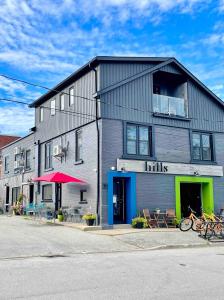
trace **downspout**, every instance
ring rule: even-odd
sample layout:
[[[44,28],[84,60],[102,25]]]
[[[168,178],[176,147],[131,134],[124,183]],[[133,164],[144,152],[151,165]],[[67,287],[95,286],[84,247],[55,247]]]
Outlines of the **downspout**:
[[[97,202],[96,209],[97,219],[96,221],[98,226],[100,223],[100,139],[99,122],[99,118],[98,101],[98,96],[95,97],[95,102],[96,118],[96,122],[97,140]],[[97,93],[98,88],[97,71],[96,69],[89,64],[89,67],[94,71],[95,75],[95,93]]]

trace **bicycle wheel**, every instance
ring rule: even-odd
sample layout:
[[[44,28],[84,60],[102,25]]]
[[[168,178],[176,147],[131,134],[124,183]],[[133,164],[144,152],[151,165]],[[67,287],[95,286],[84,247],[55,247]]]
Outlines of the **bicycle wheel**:
[[[193,224],[193,221],[189,218],[185,218],[181,220],[180,223],[179,227],[181,231],[187,231],[191,229]]]
[[[203,236],[205,238],[209,239],[214,235],[214,231],[212,227],[211,223],[205,222],[203,224],[200,232],[201,236]]]
[[[213,229],[214,235],[218,238],[223,238],[224,232],[223,224],[219,223],[213,225]]]
[[[198,232],[202,230],[203,225],[204,221],[201,219],[195,219],[193,222],[192,226],[192,230]]]

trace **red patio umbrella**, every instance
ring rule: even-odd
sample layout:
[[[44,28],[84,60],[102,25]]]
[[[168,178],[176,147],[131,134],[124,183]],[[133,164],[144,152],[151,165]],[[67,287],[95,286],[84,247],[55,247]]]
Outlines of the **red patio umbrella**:
[[[71,176],[64,173],[58,172],[52,172],[54,173],[47,174],[33,179],[33,181],[44,181],[48,182],[63,183],[86,183],[86,182],[82,180]]]
[[[71,176],[64,173],[58,172],[52,172],[54,173],[47,174],[33,179],[33,181],[37,181],[37,182],[41,181],[50,182],[54,182],[55,184],[55,211],[59,210],[57,209],[61,206],[61,184],[64,183],[75,183],[86,184],[86,182],[82,180]],[[59,198],[60,200],[60,206],[59,206]]]

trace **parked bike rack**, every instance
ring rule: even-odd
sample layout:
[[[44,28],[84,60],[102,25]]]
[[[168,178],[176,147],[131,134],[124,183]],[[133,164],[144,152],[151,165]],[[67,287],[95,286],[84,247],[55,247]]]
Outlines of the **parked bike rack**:
[[[201,235],[203,238],[208,240],[212,242],[224,242],[224,221],[207,221],[205,224],[205,232],[203,235],[201,232]],[[215,233],[215,228],[217,225],[221,225],[221,231],[219,235]]]

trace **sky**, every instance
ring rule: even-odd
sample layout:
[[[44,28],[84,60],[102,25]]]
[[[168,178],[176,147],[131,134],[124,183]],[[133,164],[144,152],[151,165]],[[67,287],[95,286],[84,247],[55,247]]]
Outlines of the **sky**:
[[[51,88],[84,64],[97,55],[138,56],[174,56],[217,95],[224,100],[224,0],[94,0],[19,0],[0,0],[0,74],[43,85]],[[26,106],[13,104],[0,101],[0,133],[24,136],[34,124],[34,111]],[[29,86],[0,76],[0,98],[14,99],[30,103],[47,91]]]

